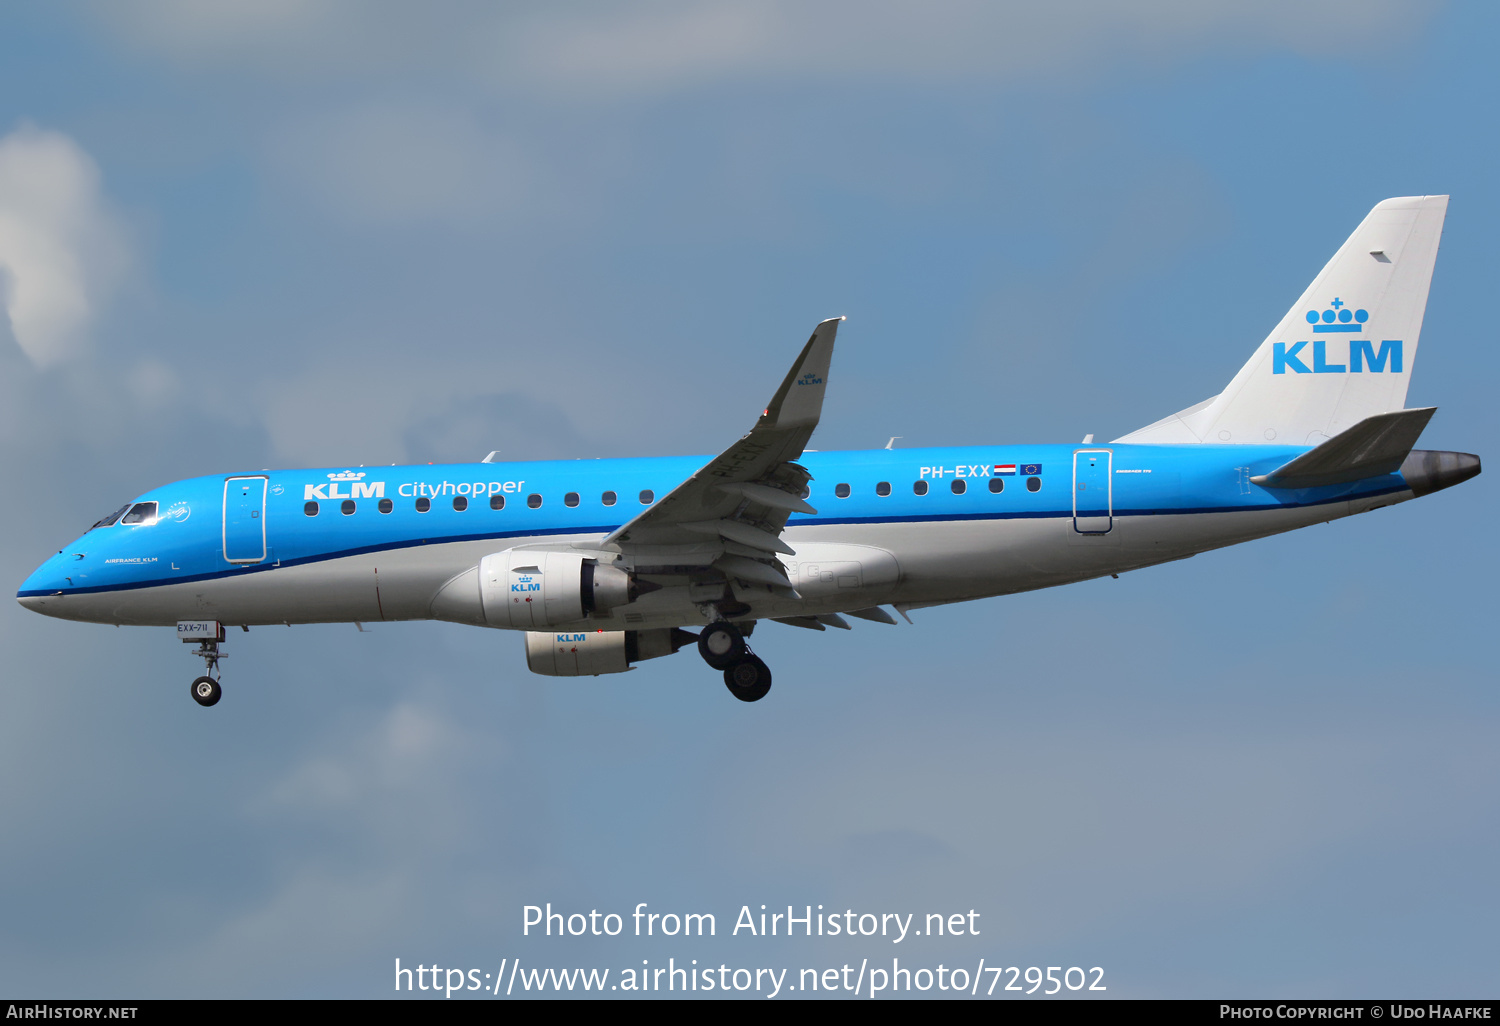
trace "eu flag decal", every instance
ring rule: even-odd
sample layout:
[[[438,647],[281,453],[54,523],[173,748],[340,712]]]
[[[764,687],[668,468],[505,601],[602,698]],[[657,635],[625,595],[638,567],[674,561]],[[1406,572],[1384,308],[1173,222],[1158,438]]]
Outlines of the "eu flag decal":
[[[1020,474],[1024,476],[1033,476],[1042,474],[1042,464],[1025,464],[1020,466]]]

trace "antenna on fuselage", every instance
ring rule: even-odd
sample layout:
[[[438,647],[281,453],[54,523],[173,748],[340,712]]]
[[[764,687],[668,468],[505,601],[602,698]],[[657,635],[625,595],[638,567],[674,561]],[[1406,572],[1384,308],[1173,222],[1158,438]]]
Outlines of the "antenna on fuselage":
[[[499,455],[500,450],[495,450],[490,452],[487,456],[483,458],[480,462],[485,463],[492,463],[495,461],[495,457]]]
[[[894,442],[905,436],[892,436],[884,448],[887,450],[893,450],[894,446]]]

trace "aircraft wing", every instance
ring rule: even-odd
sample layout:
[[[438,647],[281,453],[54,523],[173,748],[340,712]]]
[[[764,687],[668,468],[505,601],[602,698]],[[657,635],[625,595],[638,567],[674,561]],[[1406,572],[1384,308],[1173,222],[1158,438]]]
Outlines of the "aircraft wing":
[[[638,566],[715,567],[727,575],[762,584],[790,587],[776,555],[794,552],[780,537],[790,512],[816,513],[802,498],[811,475],[796,463],[819,421],[837,328],[843,317],[820,322],[752,430],[648,509],[605,538],[604,547],[632,555]]]

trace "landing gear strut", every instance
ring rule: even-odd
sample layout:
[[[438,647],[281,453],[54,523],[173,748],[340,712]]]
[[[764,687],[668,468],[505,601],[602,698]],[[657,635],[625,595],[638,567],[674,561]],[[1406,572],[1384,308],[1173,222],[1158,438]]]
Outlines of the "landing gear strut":
[[[763,698],[771,688],[771,673],[765,662],[750,652],[740,628],[728,621],[720,620],[709,624],[699,633],[698,644],[700,653],[711,668],[723,671],[724,681],[731,694],[742,701],[753,702]]]
[[[225,636],[222,624],[214,621],[183,621],[178,623],[178,635],[184,641],[190,643],[196,642],[197,648],[190,654],[203,659],[205,674],[194,679],[191,686],[191,695],[200,706],[209,707],[215,705],[222,696],[219,665],[220,660],[228,657],[228,653],[222,652],[219,647]]]

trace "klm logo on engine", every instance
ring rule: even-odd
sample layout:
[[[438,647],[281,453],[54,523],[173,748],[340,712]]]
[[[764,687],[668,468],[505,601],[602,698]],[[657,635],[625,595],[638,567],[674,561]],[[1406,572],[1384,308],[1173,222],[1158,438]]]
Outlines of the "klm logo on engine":
[[[539,592],[542,587],[541,581],[530,575],[523,575],[516,581],[511,583],[510,587],[511,593],[528,593]]]
[[[385,481],[367,482],[362,480],[367,474],[361,471],[345,471],[326,475],[329,479],[328,483],[315,485],[309,484],[304,486],[304,501],[373,498],[384,498]],[[345,483],[349,486],[348,492],[340,489]]]
[[[1345,348],[1335,340],[1335,352],[1329,353],[1329,339],[1320,340],[1273,343],[1273,374],[1305,374],[1382,372],[1403,373],[1403,340],[1382,340],[1378,343],[1364,339],[1349,339]],[[1335,298],[1328,309],[1321,312],[1308,310],[1306,318],[1313,334],[1363,332],[1370,315],[1365,309],[1350,310],[1340,298]]]

